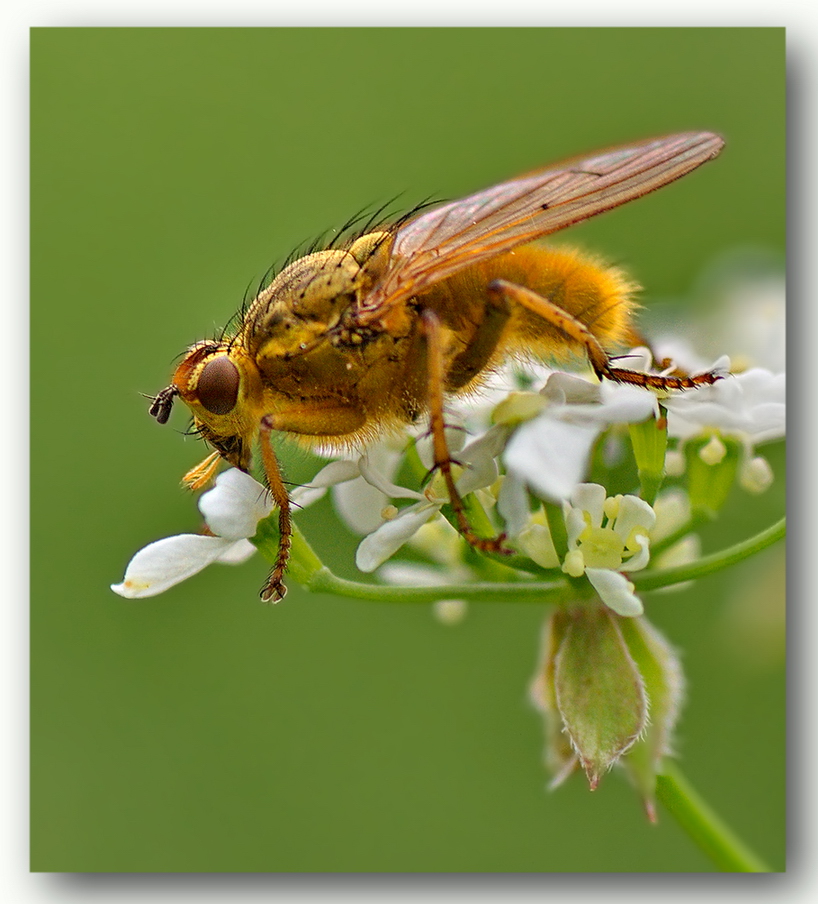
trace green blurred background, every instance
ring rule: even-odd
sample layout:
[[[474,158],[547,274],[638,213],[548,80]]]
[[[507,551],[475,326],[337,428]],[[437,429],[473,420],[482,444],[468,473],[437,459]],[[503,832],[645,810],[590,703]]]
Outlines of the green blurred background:
[[[681,182],[572,231],[571,238],[627,265],[647,289],[645,300],[688,297],[712,261],[738,246],[784,255],[784,31],[779,29],[457,30],[38,29],[32,33],[32,748],[32,869],[50,871],[695,871],[711,868],[666,812],[651,827],[621,775],[611,774],[593,795],[578,776],[554,794],[545,791],[540,720],[526,702],[544,612],[537,605],[473,605],[463,625],[444,628],[425,606],[376,605],[291,591],[284,604],[269,608],[256,599],[266,568],[258,558],[239,568],[215,567],[152,601],[125,602],[110,591],[134,551],[155,538],[199,527],[195,505],[178,478],[203,456],[179,410],[164,429],[149,418],[142,396],[167,384],[174,356],[232,316],[249,284],[300,242],[401,191],[406,207],[430,195],[453,198],[565,156],[672,131],[711,128],[727,137],[723,157]],[[783,576],[782,553],[773,549],[744,567],[648,602],[650,617],[683,652],[690,692],[677,743],[686,774],[719,812],[777,869],[783,868],[785,844],[784,666],[780,632]],[[783,455],[770,453],[780,480],[763,498],[736,496],[704,541],[710,550],[761,529],[783,510]],[[356,539],[341,530],[325,500],[300,519],[317,547],[347,576]],[[309,477],[309,461],[289,455],[290,476]],[[691,301],[670,316],[691,324],[699,312]]]

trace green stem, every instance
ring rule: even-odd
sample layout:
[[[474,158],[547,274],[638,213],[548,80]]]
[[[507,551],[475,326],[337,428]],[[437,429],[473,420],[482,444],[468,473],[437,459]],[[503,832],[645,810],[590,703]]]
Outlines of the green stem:
[[[467,599],[491,602],[526,602],[555,603],[575,594],[563,580],[551,582],[498,582],[494,581],[459,584],[443,584],[432,586],[400,586],[358,582],[340,578],[324,565],[298,528],[294,526],[291,546],[290,575],[309,591],[328,593],[365,600],[385,602],[427,603],[442,599]],[[269,561],[274,561],[277,554],[277,537],[272,531],[268,534],[262,530],[251,540]]]
[[[688,835],[722,872],[771,872],[770,868],[745,845],[732,832],[694,790],[676,766],[666,761],[662,773],[657,776],[657,797]]]
[[[478,582],[429,586],[401,586],[356,582],[338,577],[324,565],[298,528],[294,526],[291,550],[290,573],[304,587],[314,592],[325,592],[358,599],[385,602],[427,603],[442,599],[469,599],[478,601],[556,603],[577,597],[577,591],[565,577],[551,581]],[[785,518],[750,539],[717,553],[683,566],[628,575],[638,590],[656,589],[707,575],[741,561],[771,545],[785,535]],[[277,554],[277,532],[270,518],[259,523],[259,532],[251,539],[268,561],[274,562]]]
[[[480,582],[476,583],[411,587],[361,583],[340,578],[326,568],[316,574],[306,587],[313,592],[320,592],[378,602],[427,603],[443,599],[466,599],[475,601],[508,603],[514,602],[556,603],[565,600],[567,588],[565,584]]]
[[[636,588],[645,591],[688,581],[716,572],[744,560],[766,548],[784,537],[786,533],[786,518],[782,518],[770,527],[751,538],[726,549],[681,566],[633,574],[629,576]]]
[[[564,515],[561,506],[548,502],[543,502],[543,508],[544,512],[555,550],[560,561],[563,560],[568,551],[568,538]]]

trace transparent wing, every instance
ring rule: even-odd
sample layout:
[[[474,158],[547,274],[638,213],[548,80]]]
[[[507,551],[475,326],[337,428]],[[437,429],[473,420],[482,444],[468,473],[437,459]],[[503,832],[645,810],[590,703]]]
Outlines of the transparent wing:
[[[571,161],[501,184],[423,214],[401,228],[395,237],[389,267],[383,280],[363,301],[359,310],[359,323],[373,322],[385,311],[462,269],[642,196],[686,174],[719,154],[725,142],[717,135],[705,132],[677,134]]]

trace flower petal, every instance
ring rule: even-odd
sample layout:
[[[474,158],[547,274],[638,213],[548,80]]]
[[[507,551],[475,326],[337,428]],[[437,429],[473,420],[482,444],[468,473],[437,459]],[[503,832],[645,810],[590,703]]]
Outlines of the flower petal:
[[[357,460],[340,459],[331,462],[321,469],[309,483],[310,487],[329,487],[357,478],[360,474],[359,464]]]
[[[601,527],[606,497],[606,488],[598,484],[586,483],[577,486],[571,495],[570,502],[572,507],[588,513],[592,527]]]
[[[232,543],[215,561],[220,564],[235,565],[242,564],[250,558],[257,550],[256,546],[248,540],[242,539]]]
[[[659,495],[653,506],[656,517],[656,522],[651,532],[651,538],[654,543],[673,533],[689,521],[691,514],[689,496],[679,489],[672,489]]]
[[[502,426],[493,427],[484,434],[464,447],[458,457],[467,466],[458,480],[456,485],[459,492],[464,496],[477,490],[491,485],[498,477],[496,458],[502,450],[508,435],[508,430]]]
[[[325,496],[327,492],[327,487],[307,485],[302,485],[294,488],[289,494],[290,501],[295,508],[302,509],[307,507],[313,504]]]
[[[655,562],[656,567],[667,568],[689,564],[701,557],[701,538],[695,534],[688,534],[660,555]],[[671,585],[672,590],[694,583],[685,581],[685,584],[677,584]],[[671,588],[661,588],[666,590]]]
[[[650,549],[648,537],[645,535],[636,535],[635,542],[638,546],[638,550],[625,562],[621,566],[622,572],[631,572],[644,569],[648,564],[650,560]]]
[[[315,503],[326,495],[327,489],[342,483],[354,480],[360,477],[360,472],[357,460],[340,459],[331,462],[322,468],[309,482],[294,488],[289,494],[290,500],[293,506],[300,509],[305,508]]]
[[[504,460],[509,471],[522,480],[544,499],[560,502],[567,498],[584,476],[593,444],[602,428],[599,424],[568,423],[552,416],[548,408],[541,416],[524,424],[516,430],[505,449]]]
[[[556,568],[560,567],[560,561],[555,549],[551,535],[547,526],[541,524],[533,523],[521,531],[516,539],[516,544],[520,550],[537,564],[545,568]]]
[[[605,605],[623,617],[635,617],[643,614],[644,610],[641,601],[633,592],[633,585],[619,572],[608,569],[586,568],[585,573]]]
[[[597,404],[601,402],[601,392],[599,383],[593,383],[576,375],[562,372],[556,372],[551,374],[541,392],[553,405],[559,406],[567,404]]]
[[[448,408],[446,412],[446,425],[444,431],[447,446],[451,453],[456,453],[463,449],[466,436],[463,426],[462,412]],[[421,462],[426,469],[431,470],[434,464],[434,441],[430,425],[426,422],[423,430],[416,440],[416,450]]]
[[[515,474],[509,473],[504,478],[501,484],[497,499],[497,509],[504,521],[507,534],[511,537],[516,537],[528,526],[530,513],[529,502],[524,482]]]
[[[362,572],[372,572],[390,557],[424,524],[438,513],[439,506],[424,502],[404,508],[395,518],[385,522],[361,542],[356,553],[356,565]]]
[[[639,423],[657,412],[656,398],[652,392],[639,387],[605,381],[600,385],[601,405],[581,406],[582,410],[577,410],[578,406],[565,406],[579,415],[597,421],[606,426],[617,423]]]
[[[128,599],[141,599],[159,594],[197,573],[234,547],[233,541],[218,537],[184,534],[162,539],[148,545],[138,552],[129,563],[122,583],[110,586],[114,592]]]
[[[568,549],[572,551],[577,548],[580,536],[588,525],[585,517],[585,513],[581,508],[571,506],[565,502],[563,508],[568,544]]]
[[[255,533],[258,522],[269,514],[272,508],[269,493],[265,488],[246,473],[236,468],[232,468],[216,476],[216,487],[202,495],[199,501],[199,507],[210,529],[219,537],[234,540],[252,537]]]
[[[754,444],[784,437],[786,428],[785,392],[786,384],[785,374],[776,374],[761,368],[754,368],[741,374],[729,376],[710,386],[702,387],[695,392],[674,396],[666,400],[669,433],[674,436],[686,438],[699,432],[704,427],[716,428],[725,433],[747,438]]]
[[[382,512],[390,499],[362,478],[337,485],[332,488],[333,505],[341,519],[353,532],[363,535],[369,534],[383,522]]]
[[[652,507],[644,500],[632,495],[624,495],[619,500],[618,512],[613,527],[614,531],[621,540],[623,545],[627,545],[633,531],[640,529],[649,534],[656,522],[656,515]]]
[[[422,493],[394,484],[380,469],[374,466],[368,454],[364,452],[359,461],[360,473],[364,480],[385,495],[388,499],[398,499],[403,498],[419,500],[425,499]]]
[[[398,444],[393,438],[387,438],[371,446],[353,464],[359,473],[366,469],[366,475],[335,485],[332,490],[334,506],[340,517],[352,531],[362,535],[370,534],[380,526],[383,520],[382,512],[391,498],[390,493],[395,492],[395,498],[401,498],[409,491],[411,498],[424,498],[392,483],[391,479],[397,469],[402,456],[405,440]]]

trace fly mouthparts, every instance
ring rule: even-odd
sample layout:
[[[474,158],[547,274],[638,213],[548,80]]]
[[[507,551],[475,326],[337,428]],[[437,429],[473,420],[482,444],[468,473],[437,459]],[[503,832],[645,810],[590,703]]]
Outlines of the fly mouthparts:
[[[176,385],[172,384],[159,392],[153,400],[148,413],[155,418],[159,424],[164,424],[168,421],[173,405],[174,398],[179,394],[179,390]]]

